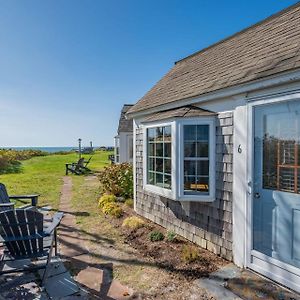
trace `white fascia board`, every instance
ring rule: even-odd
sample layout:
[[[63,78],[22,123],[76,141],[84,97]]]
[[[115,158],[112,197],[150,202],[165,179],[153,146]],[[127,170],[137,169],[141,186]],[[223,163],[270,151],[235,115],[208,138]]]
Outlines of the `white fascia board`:
[[[179,107],[186,105],[190,105],[198,103],[210,101],[250,92],[267,88],[291,82],[300,80],[300,70],[288,72],[283,74],[275,75],[262,79],[253,81],[235,86],[221,89],[217,91],[211,92],[203,95],[175,101],[174,102],[161,105],[135,113],[128,113],[126,118],[138,118],[143,116],[161,111]]]

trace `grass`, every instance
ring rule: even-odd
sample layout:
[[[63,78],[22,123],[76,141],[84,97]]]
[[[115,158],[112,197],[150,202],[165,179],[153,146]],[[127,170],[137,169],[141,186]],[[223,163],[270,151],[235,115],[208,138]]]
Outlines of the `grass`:
[[[6,174],[0,175],[0,181],[6,185],[9,194],[28,194],[37,193],[41,195],[39,198],[39,205],[51,205],[54,209],[58,208],[60,192],[63,181],[62,178],[65,174],[65,163],[76,162],[78,159],[78,154],[72,153],[73,154],[60,155],[51,155],[40,157],[36,157],[22,162],[21,172],[16,174]],[[99,170],[109,163],[107,159],[110,152],[101,151],[97,151],[93,156],[89,165],[89,168],[94,171],[98,171]],[[77,178],[81,181],[84,176],[73,176],[74,179]],[[84,155],[87,160],[91,155]]]

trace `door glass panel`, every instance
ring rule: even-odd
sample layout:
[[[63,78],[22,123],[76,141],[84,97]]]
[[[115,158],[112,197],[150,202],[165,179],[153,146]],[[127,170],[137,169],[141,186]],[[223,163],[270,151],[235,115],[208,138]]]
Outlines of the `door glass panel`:
[[[300,267],[300,248],[292,246],[300,239],[300,231],[297,227],[294,216],[300,214],[300,143],[300,100],[286,102],[257,106],[254,110],[254,176],[253,180],[254,184],[253,195],[253,249],[281,261],[295,266]]]

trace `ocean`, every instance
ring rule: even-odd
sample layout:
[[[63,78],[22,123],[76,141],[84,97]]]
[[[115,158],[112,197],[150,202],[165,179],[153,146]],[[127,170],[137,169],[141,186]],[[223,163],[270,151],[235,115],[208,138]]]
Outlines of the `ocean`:
[[[74,150],[75,152],[75,149],[79,149],[75,147],[0,147],[0,148],[5,149],[11,149],[19,151],[23,150],[27,150],[31,149],[35,150],[39,150],[51,153],[58,152],[66,152]]]

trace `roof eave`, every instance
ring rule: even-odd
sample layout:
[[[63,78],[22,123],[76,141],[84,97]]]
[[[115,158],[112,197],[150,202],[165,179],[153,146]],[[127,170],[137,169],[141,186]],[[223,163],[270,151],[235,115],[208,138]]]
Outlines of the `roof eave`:
[[[208,93],[178,100],[170,103],[160,105],[152,108],[136,111],[126,113],[126,119],[133,119],[145,116],[146,115],[173,108],[180,107],[186,105],[190,105],[204,102],[211,101],[236,95],[255,91],[284,84],[289,83],[300,80],[300,67],[298,69],[277,74],[260,79],[229,87]]]

